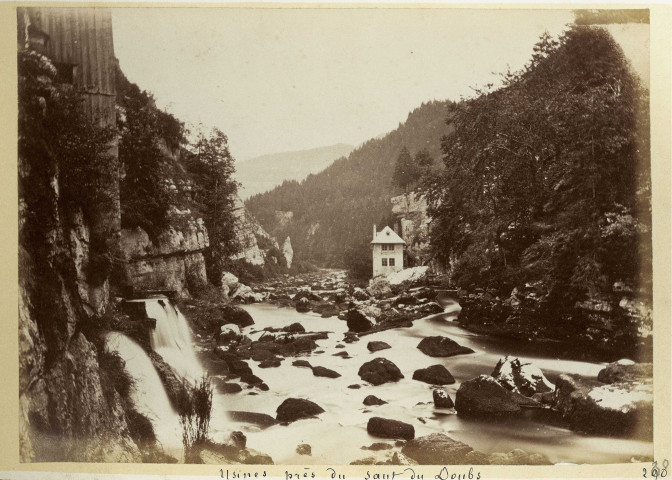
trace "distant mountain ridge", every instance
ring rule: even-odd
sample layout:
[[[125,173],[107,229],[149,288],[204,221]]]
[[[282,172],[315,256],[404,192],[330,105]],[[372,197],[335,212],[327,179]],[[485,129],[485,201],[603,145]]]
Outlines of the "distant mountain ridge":
[[[325,169],[336,160],[342,157],[347,157],[355,147],[341,143],[334,145],[305,150],[267,154],[237,163],[235,177],[242,185],[240,192],[241,197],[245,199],[257,194],[268,191],[281,184],[286,180],[292,180],[301,181],[311,174],[317,173]]]

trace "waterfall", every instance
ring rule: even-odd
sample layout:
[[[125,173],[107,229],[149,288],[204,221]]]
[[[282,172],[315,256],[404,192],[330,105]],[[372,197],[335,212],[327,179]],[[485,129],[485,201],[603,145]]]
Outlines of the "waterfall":
[[[182,313],[166,299],[149,299],[145,301],[147,316],[156,320],[156,327],[153,331],[150,339],[152,349],[156,352],[183,378],[193,382],[201,378],[204,374],[204,370],[196,356],[190,329],[186,320]]]
[[[166,452],[181,459],[183,449],[181,437],[182,432],[178,415],[172,406],[159,376],[146,352],[133,340],[120,332],[109,332],[105,338],[105,345],[107,350],[117,352],[124,361],[126,370],[134,381],[131,397],[137,411],[149,418],[153,425],[156,436]]]

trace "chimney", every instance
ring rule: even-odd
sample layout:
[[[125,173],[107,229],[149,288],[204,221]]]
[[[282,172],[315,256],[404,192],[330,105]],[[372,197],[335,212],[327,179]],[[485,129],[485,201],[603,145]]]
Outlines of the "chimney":
[[[375,223],[373,226],[373,239],[375,242],[377,231],[377,229]]]

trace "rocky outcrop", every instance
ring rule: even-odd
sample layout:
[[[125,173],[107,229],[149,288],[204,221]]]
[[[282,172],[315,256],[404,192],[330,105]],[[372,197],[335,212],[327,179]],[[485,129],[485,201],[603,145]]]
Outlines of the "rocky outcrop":
[[[291,268],[294,254],[291,242],[289,235],[283,244],[282,253],[285,259],[287,268]]]
[[[236,218],[235,230],[236,234],[236,240],[241,247],[241,251],[231,257],[232,260],[243,260],[250,265],[261,266],[265,264],[270,257],[269,250],[273,247],[276,251],[280,251],[277,241],[267,233],[259,223],[246,208],[241,198],[236,194],[234,201],[234,214]]]
[[[189,212],[182,212],[174,210],[172,224],[169,228],[163,231],[152,241],[147,233],[139,227],[131,230],[126,229],[121,231],[121,250],[125,263],[125,282],[136,290],[174,290],[179,298],[189,296],[189,289],[197,288],[206,284],[207,280],[203,250],[209,246],[208,234],[202,219],[194,219]]]
[[[62,218],[57,208],[59,200],[58,177],[45,175],[41,178],[45,184],[33,179],[30,187],[41,191],[40,203],[31,204],[30,210],[20,210],[19,283],[19,453],[21,462],[42,461],[108,462],[141,462],[142,455],[129,430],[128,414],[125,401],[111,380],[112,373],[101,366],[99,360],[103,348],[95,344],[99,338],[96,322],[109,306],[109,282],[104,269],[91,269],[97,261],[101,266],[106,254],[96,251],[89,235],[90,228],[81,212],[67,212],[68,218]],[[38,244],[26,240],[27,231],[40,235]],[[40,166],[32,165],[31,173],[38,174]],[[29,211],[34,215],[38,210],[42,218],[27,216]]]
[[[392,212],[401,228],[400,231],[401,236],[407,243],[407,252],[415,258],[416,264],[425,265],[431,260],[431,255],[429,241],[429,227],[430,219],[427,213],[428,204],[422,192],[418,191],[402,195],[391,197],[390,201],[392,205]]]
[[[612,364],[601,372],[601,378],[613,380],[612,384],[584,378],[579,375],[561,374],[556,383],[553,405],[572,429],[586,433],[616,435],[627,435],[648,440],[652,440],[653,414],[653,377],[639,376],[622,379],[611,377],[618,365]]]
[[[517,358],[511,358],[507,356],[498,361],[492,375],[501,385],[509,390],[514,391],[530,398],[537,393],[541,394],[551,392],[554,387],[546,378],[540,369],[530,363],[523,363]]]
[[[527,398],[519,394],[509,391],[493,378],[486,375],[480,375],[480,376],[468,381],[462,383],[457,391],[455,399],[455,408],[459,414],[474,416],[510,414],[520,412],[521,407],[530,406],[540,406],[536,401]]]

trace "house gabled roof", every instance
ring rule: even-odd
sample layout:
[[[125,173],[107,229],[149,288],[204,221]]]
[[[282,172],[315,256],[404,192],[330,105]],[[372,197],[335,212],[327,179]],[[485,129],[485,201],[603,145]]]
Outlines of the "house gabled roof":
[[[370,242],[372,244],[405,244],[407,243],[388,226],[387,225],[384,229],[377,233],[375,239]]]

